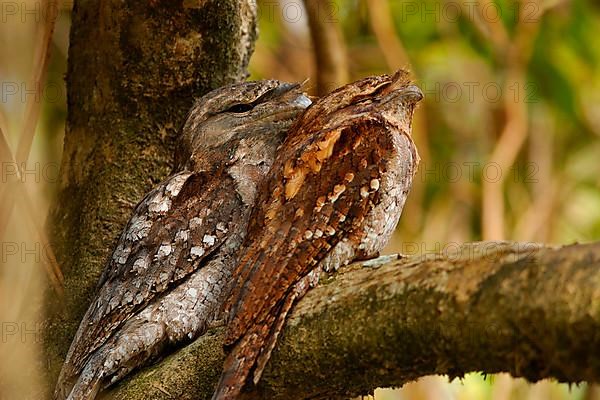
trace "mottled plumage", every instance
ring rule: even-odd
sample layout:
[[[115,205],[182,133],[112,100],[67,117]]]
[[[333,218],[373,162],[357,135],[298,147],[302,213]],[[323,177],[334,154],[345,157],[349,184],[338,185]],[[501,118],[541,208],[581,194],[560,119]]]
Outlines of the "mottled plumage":
[[[178,171],[156,187],[137,205],[100,279],[98,292],[82,320],[66,358],[55,392],[55,399],[93,399],[99,390],[120,379],[132,370],[162,355],[168,347],[180,346],[204,333],[208,323],[216,317],[223,301],[231,274],[235,266],[235,255],[245,235],[249,214],[256,197],[257,187],[268,171],[287,130],[300,111],[311,103],[296,85],[269,80],[237,84],[216,90],[201,98],[191,111],[182,133],[182,144],[177,156]]]
[[[233,287],[226,303],[229,321],[225,344],[229,351],[219,385],[213,399],[235,399],[249,379],[257,384],[291,307],[316,281],[321,270],[335,269],[356,259],[374,257],[384,247],[397,224],[419,160],[417,151],[410,136],[412,115],[415,105],[422,97],[420,90],[409,82],[407,73],[401,71],[392,77],[386,75],[367,78],[340,88],[309,107],[291,128],[261,189],[250,221],[247,235],[239,255],[240,261],[234,273]]]

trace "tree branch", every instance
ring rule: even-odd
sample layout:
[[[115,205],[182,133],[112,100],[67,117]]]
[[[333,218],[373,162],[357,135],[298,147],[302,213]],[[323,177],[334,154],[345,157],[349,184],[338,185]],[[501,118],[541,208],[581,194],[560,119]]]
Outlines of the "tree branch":
[[[529,243],[482,242],[453,248],[452,254],[411,257],[384,262],[381,266],[353,265],[328,278],[304,297],[295,308],[256,392],[247,397],[282,399],[318,398],[346,398],[371,392],[378,387],[398,386],[424,375],[443,374],[456,377],[472,371],[491,373],[504,371],[533,381],[551,377],[563,382],[600,381],[600,243],[555,248]],[[141,372],[119,386],[108,395],[115,399],[145,400],[171,398],[182,399],[208,399],[218,378],[223,358],[221,344],[223,327],[215,329],[158,364]]]

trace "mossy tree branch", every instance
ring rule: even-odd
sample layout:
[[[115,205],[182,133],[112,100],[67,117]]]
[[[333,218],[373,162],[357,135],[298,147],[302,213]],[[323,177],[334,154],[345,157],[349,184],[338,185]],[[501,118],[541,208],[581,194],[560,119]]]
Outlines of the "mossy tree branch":
[[[256,392],[249,394],[248,398],[292,399],[311,398],[346,398],[371,392],[378,387],[398,386],[424,375],[445,374],[454,377],[473,371],[488,373],[505,372],[534,381],[545,378],[554,378],[562,382],[600,382],[600,243],[555,248],[528,243],[482,242],[457,247],[452,254],[386,260],[379,266],[354,265],[327,279],[305,296],[295,308]],[[223,358],[221,347],[223,328],[215,328],[206,335],[158,364],[137,374],[108,394],[110,398],[135,400],[168,399],[209,399],[218,376]]]

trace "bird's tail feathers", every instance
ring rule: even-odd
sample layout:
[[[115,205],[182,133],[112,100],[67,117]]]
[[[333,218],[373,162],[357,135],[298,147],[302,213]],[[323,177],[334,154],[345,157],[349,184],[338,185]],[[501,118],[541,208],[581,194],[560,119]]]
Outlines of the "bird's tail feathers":
[[[54,391],[53,400],[65,400],[70,392],[72,388],[73,385],[71,383],[67,382],[59,377],[59,379]]]
[[[55,400],[62,399],[71,400],[94,400],[99,392],[103,387],[103,380],[104,376],[102,373],[102,369],[97,363],[97,359],[94,358],[88,362],[70,390],[70,392],[65,391],[65,386],[63,386],[61,390],[63,390],[62,397],[56,397],[55,393]],[[59,390],[59,386],[57,386],[57,391]]]
[[[259,338],[256,332],[249,332],[235,345],[227,356],[224,363],[223,372],[221,376],[212,400],[232,400],[237,399],[243,389],[258,356],[260,352],[260,344],[265,338]]]
[[[69,367],[71,366],[65,362],[62,367],[56,384],[53,396],[53,400],[65,400],[68,396],[72,389],[77,379],[77,376],[73,374],[73,370]]]
[[[318,280],[318,270],[304,277],[294,285],[283,301],[279,309],[273,309],[265,322],[256,325],[231,347],[231,351],[225,361],[222,375],[212,400],[232,400],[237,399],[252,373],[252,382],[257,385],[268,362],[291,309],[298,299],[302,297],[315,282],[315,276]]]

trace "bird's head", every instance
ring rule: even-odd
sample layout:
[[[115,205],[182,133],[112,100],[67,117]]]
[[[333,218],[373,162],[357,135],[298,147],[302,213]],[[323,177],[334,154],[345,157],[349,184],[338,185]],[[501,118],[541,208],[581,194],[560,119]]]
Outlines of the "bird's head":
[[[307,110],[297,123],[305,125],[307,121],[322,121],[318,129],[325,129],[341,124],[349,118],[358,117],[367,113],[379,113],[385,118],[400,127],[406,133],[410,135],[413,112],[418,102],[423,99],[423,94],[419,88],[411,82],[408,71],[400,70],[393,75],[382,75],[368,77],[341,87],[321,99]]]
[[[375,108],[387,119],[394,122],[402,128],[405,133],[410,134],[411,132],[412,118],[416,105],[425,97],[419,87],[415,85],[409,80],[408,75],[405,71],[399,71],[393,76],[389,78],[389,82],[371,96],[371,107]]]
[[[178,158],[179,168],[218,165],[220,160],[225,162],[234,157],[240,146],[253,147],[260,153],[261,146],[276,146],[281,143],[288,129],[299,113],[311,104],[310,99],[302,92],[301,85],[271,80],[261,80],[234,84],[217,89],[200,98],[193,107],[184,126]]]

